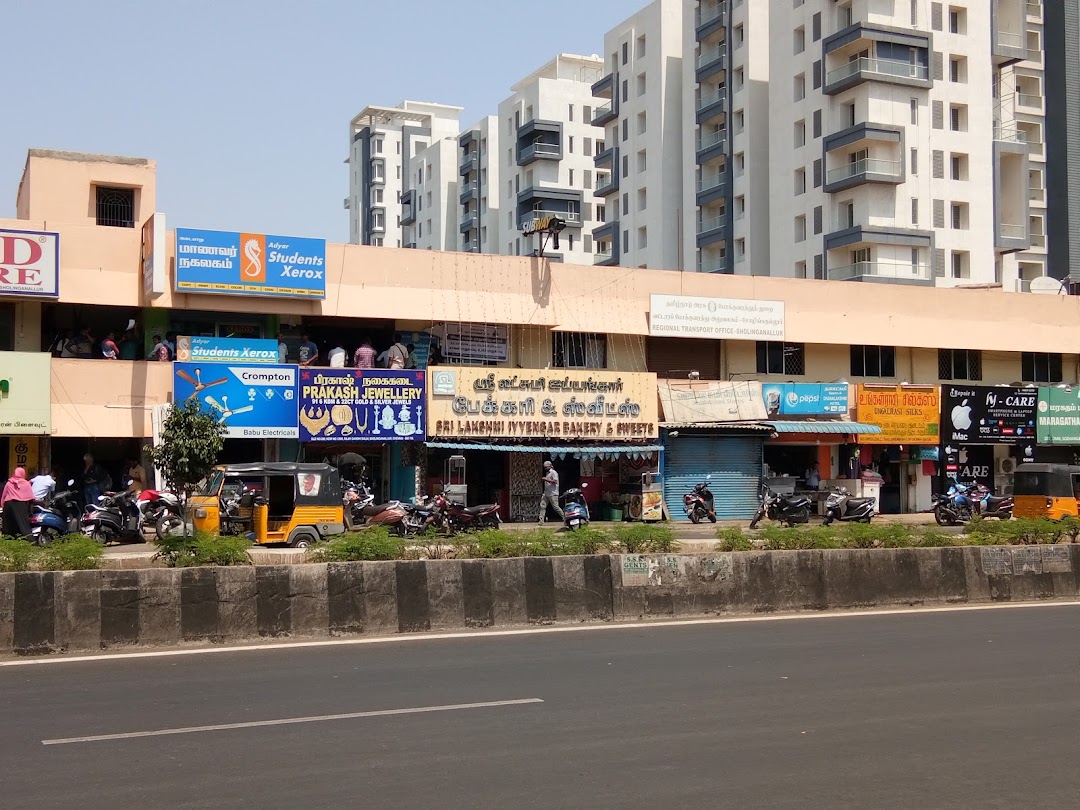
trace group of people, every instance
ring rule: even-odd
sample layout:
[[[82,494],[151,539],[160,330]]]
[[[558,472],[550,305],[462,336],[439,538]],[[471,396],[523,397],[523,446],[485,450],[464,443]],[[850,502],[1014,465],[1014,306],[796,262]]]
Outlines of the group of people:
[[[96,356],[108,360],[137,360],[139,355],[139,344],[133,324],[129,321],[129,327],[122,332],[108,331],[100,341],[96,339],[90,327],[84,326],[74,334],[69,330],[62,330],[56,335],[49,350],[53,357],[90,359]]]
[[[385,368],[390,369],[417,369],[416,346],[411,343],[403,343],[398,340],[381,352],[377,352],[369,338],[364,338],[351,355],[341,344],[337,344],[327,354],[325,365],[331,368],[343,368],[350,366],[359,369]],[[311,338],[309,334],[303,333],[297,354],[298,364],[303,367],[310,367],[323,365],[318,345]],[[279,362],[283,364],[289,362],[289,348],[279,333]]]

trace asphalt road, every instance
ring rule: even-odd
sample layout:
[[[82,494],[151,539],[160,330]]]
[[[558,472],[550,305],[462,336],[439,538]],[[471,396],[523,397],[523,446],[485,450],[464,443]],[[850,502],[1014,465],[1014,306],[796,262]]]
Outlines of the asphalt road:
[[[0,789],[4,808],[230,807],[625,808],[1075,808],[1080,794],[1078,665],[1080,606],[1059,606],[962,612],[843,617],[425,641],[23,666],[0,669]],[[48,745],[41,741],[359,712],[452,706],[446,710]],[[544,701],[467,709],[460,704],[528,699]]]

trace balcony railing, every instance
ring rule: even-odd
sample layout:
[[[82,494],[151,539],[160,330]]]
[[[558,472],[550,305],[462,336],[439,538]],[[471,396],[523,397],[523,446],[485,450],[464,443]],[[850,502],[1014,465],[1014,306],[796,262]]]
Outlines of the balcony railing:
[[[702,176],[698,178],[697,185],[697,191],[702,192],[707,191],[723,185],[724,181],[724,173],[714,173],[716,174]]]
[[[1041,202],[1045,200],[1045,189],[1040,187],[1031,187],[1029,190],[1029,199],[1032,201]]]
[[[697,144],[698,151],[703,151],[723,142],[726,137],[726,131],[720,130],[699,136]]]
[[[594,122],[602,119],[610,115],[612,112],[613,106],[611,101],[607,103],[594,108],[592,114],[592,121]]]
[[[553,157],[557,158],[561,156],[561,146],[557,144],[541,143],[534,143],[526,146],[520,150],[519,159],[523,160],[534,156],[541,157]]]
[[[1017,33],[1002,31],[997,32],[996,44],[1002,47],[1021,49],[1026,49],[1025,35],[1022,33]]]
[[[697,67],[700,68],[711,63],[717,59],[722,57],[724,53],[724,47],[717,45],[701,52],[697,59]]]
[[[726,269],[726,258],[723,256],[710,256],[700,255],[698,261],[697,266],[698,272],[706,272],[710,273],[721,272]]]
[[[1031,246],[1034,248],[1046,248],[1046,234],[1033,232],[1030,237],[1031,241]]]
[[[994,140],[1001,142],[1020,143],[1027,143],[1026,132],[1022,129],[1011,127],[1002,127],[999,125],[995,125],[994,130]]]
[[[594,263],[598,263],[611,260],[613,256],[613,253],[611,249],[602,249],[594,251]]]
[[[1026,2],[1026,13],[1028,17],[1041,18],[1042,16],[1042,4],[1039,2]]]
[[[861,57],[850,61],[844,65],[828,72],[825,84],[833,84],[855,75],[860,72],[878,75],[923,80],[929,79],[928,66],[903,61],[865,57]]]
[[[869,173],[885,175],[892,177],[900,177],[902,164],[898,161],[891,161],[867,158],[863,158],[836,169],[830,170],[827,175],[827,183],[836,183],[850,178]]]
[[[912,279],[931,280],[929,266],[922,264],[883,262],[858,262],[845,266],[830,268],[828,275],[831,280],[847,280],[864,277],[894,278],[907,280]]]
[[[463,196],[472,193],[477,190],[477,185],[474,181],[461,186],[459,190],[459,195]]]
[[[702,234],[717,230],[723,227],[725,215],[703,218],[699,220],[697,228],[697,233]]]
[[[698,100],[696,109],[699,111],[705,108],[726,99],[726,91],[722,90],[716,90],[711,92],[701,94]]]
[[[596,181],[596,187],[594,193],[601,196],[605,193],[610,191],[617,187],[617,179],[613,173],[608,175],[598,175]]]
[[[713,21],[724,13],[726,7],[726,3],[720,3],[710,6],[705,6],[698,9],[696,21],[696,25],[699,27]]]
[[[1023,225],[1007,224],[1003,223],[999,225],[999,233],[1003,238],[1021,240],[1027,239],[1028,235],[1027,228]]]
[[[534,220],[550,216],[559,218],[569,225],[575,225],[579,226],[583,223],[580,212],[557,211],[538,209],[536,210],[531,210],[521,216],[519,220],[519,227]]]
[[[1043,100],[1041,95],[1026,93],[1017,93],[1016,96],[1018,106],[1038,109],[1042,107]]]

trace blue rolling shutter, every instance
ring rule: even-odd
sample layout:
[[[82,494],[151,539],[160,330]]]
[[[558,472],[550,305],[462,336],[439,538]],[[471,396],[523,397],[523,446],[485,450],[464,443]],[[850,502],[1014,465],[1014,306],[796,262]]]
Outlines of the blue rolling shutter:
[[[712,475],[709,484],[714,497],[718,519],[751,519],[759,504],[759,492],[762,470],[762,438],[747,436],[680,436],[667,438],[664,456],[664,496],[671,517],[675,520],[687,520],[682,498],[696,485]]]

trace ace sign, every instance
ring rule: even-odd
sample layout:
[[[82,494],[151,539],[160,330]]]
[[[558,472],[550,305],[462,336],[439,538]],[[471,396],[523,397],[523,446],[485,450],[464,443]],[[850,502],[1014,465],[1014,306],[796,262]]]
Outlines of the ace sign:
[[[59,259],[59,234],[54,232],[44,232],[0,229],[0,295],[51,297],[58,297]]]
[[[1038,390],[1033,387],[1000,387],[952,385],[942,387],[942,407],[941,418],[943,439],[948,442],[980,444],[1016,444],[1035,437]]]

